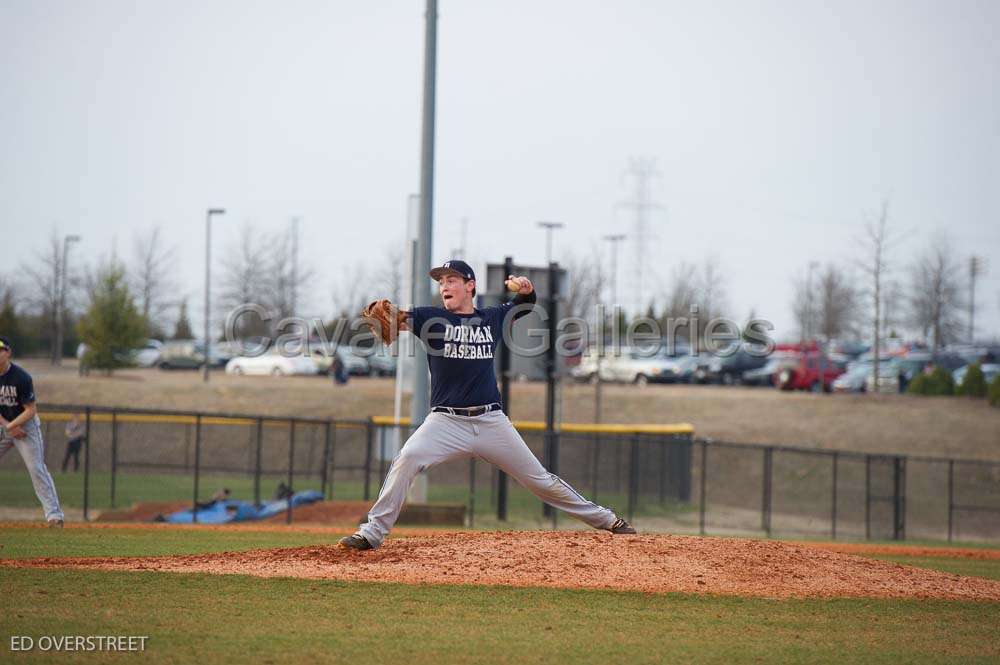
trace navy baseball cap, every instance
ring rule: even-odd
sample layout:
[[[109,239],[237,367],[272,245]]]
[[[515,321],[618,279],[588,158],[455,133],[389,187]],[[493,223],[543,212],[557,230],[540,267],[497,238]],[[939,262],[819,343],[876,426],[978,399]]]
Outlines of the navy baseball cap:
[[[0,336],[0,350],[7,350],[13,353],[13,348],[9,341],[7,337]]]
[[[429,274],[431,278],[436,281],[448,274],[454,274],[466,280],[476,280],[474,271],[466,262],[456,259],[445,261],[442,266],[432,269]]]

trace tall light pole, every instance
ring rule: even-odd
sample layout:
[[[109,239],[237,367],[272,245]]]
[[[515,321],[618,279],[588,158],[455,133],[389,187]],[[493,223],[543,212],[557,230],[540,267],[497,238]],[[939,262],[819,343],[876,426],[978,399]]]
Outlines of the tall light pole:
[[[56,325],[57,331],[55,349],[52,355],[53,363],[57,365],[61,365],[63,343],[64,339],[64,324],[65,300],[67,287],[68,253],[69,245],[74,242],[79,242],[82,238],[78,235],[65,235],[63,244],[61,272],[60,276],[58,312],[56,314]]]
[[[617,253],[619,243],[625,240],[626,234],[613,234],[605,235],[603,239],[611,243],[611,276],[612,298],[612,304],[613,308],[617,306]]]
[[[977,277],[985,274],[985,263],[982,257],[974,256],[970,256],[969,265],[969,328],[968,333],[969,343],[973,345],[975,338],[975,285]]]
[[[297,313],[297,298],[298,276],[298,230],[300,218],[296,216],[291,218],[292,230],[292,252],[291,282],[290,315],[294,317]]]
[[[206,248],[205,271],[205,293],[204,297],[205,301],[204,322],[204,357],[203,380],[206,383],[209,379],[211,341],[210,334],[210,270],[211,248],[211,223],[213,215],[220,215],[225,214],[225,210],[220,208],[209,208],[206,214]]]
[[[426,0],[422,113],[421,155],[419,213],[413,268],[413,306],[428,306],[431,302],[431,292],[428,276],[431,266],[433,231],[433,206],[436,102],[437,0]],[[414,344],[414,363],[413,390],[411,402],[411,423],[414,428],[423,422],[429,410],[429,388],[427,356],[422,344]],[[421,474],[408,496],[410,500],[416,502],[426,501],[426,475]]]
[[[552,232],[556,229],[563,228],[564,224],[560,222],[546,221],[538,221],[536,225],[546,230],[546,266],[552,263]]]
[[[600,319],[597,323],[598,327],[597,336],[600,344],[596,350],[595,403],[595,422],[601,423],[602,419],[602,382],[601,373],[604,350],[604,333],[605,317],[603,307],[600,311]],[[615,327],[617,327],[618,320],[617,301],[617,253],[618,245],[626,238],[624,234],[604,235],[603,239],[611,243],[612,256],[611,263],[612,307],[612,312]],[[612,339],[618,339],[614,335]]]
[[[803,335],[803,343],[807,343],[814,334],[813,300],[812,287],[812,280],[813,272],[819,265],[817,261],[810,261],[808,265],[806,292],[806,303],[805,301],[806,310],[804,313],[804,325],[805,331]]]

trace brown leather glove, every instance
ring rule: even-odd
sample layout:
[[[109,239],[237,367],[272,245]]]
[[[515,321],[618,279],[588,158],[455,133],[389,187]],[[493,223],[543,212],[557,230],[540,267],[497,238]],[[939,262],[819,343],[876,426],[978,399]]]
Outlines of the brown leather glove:
[[[398,336],[400,330],[404,328],[408,315],[387,299],[380,299],[370,303],[362,310],[361,315],[372,332],[387,345],[392,343]]]

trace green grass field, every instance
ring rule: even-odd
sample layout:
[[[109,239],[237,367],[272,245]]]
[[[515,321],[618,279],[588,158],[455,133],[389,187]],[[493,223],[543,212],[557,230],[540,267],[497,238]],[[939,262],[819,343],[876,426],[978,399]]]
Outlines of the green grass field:
[[[131,657],[154,663],[235,662],[292,663],[332,662],[487,663],[557,662],[606,663],[838,662],[843,663],[996,662],[1000,655],[1000,604],[917,600],[776,600],[688,595],[464,586],[427,586],[141,572],[134,573],[0,568],[0,613],[2,617],[4,662],[96,662],[123,655],[74,653],[9,653],[9,635],[149,635],[146,652]],[[23,527],[0,528],[0,557],[134,555],[205,552],[332,542],[336,536],[282,531],[170,529],[69,529],[57,531]],[[900,562],[999,578],[1000,563],[929,558]]]

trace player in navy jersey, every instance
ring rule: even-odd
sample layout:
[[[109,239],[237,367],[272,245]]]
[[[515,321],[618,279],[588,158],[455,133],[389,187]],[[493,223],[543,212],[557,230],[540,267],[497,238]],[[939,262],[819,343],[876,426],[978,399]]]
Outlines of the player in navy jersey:
[[[12,362],[13,349],[8,339],[0,336],[0,457],[4,456],[12,447],[16,447],[28,470],[36,494],[44,509],[47,522],[50,527],[62,527],[64,520],[53,480],[45,464],[44,456],[45,452],[40,423],[37,412],[32,378],[25,370]]]
[[[494,367],[496,349],[503,340],[503,328],[527,313],[537,300],[532,283],[525,277],[510,276],[507,287],[518,292],[512,302],[483,309],[473,307],[476,291],[475,274],[466,262],[452,259],[429,273],[438,283],[443,307],[418,307],[409,312],[404,329],[419,337],[427,351],[431,380],[431,412],[404,445],[391,465],[377,499],[358,532],[339,541],[342,548],[364,550],[380,547],[397,519],[408,490],[416,474],[444,461],[475,457],[493,463],[546,503],[562,510],[593,527],[617,534],[635,534],[635,529],[609,509],[590,502],[559,477],[548,472],[536,458],[502,410]]]

